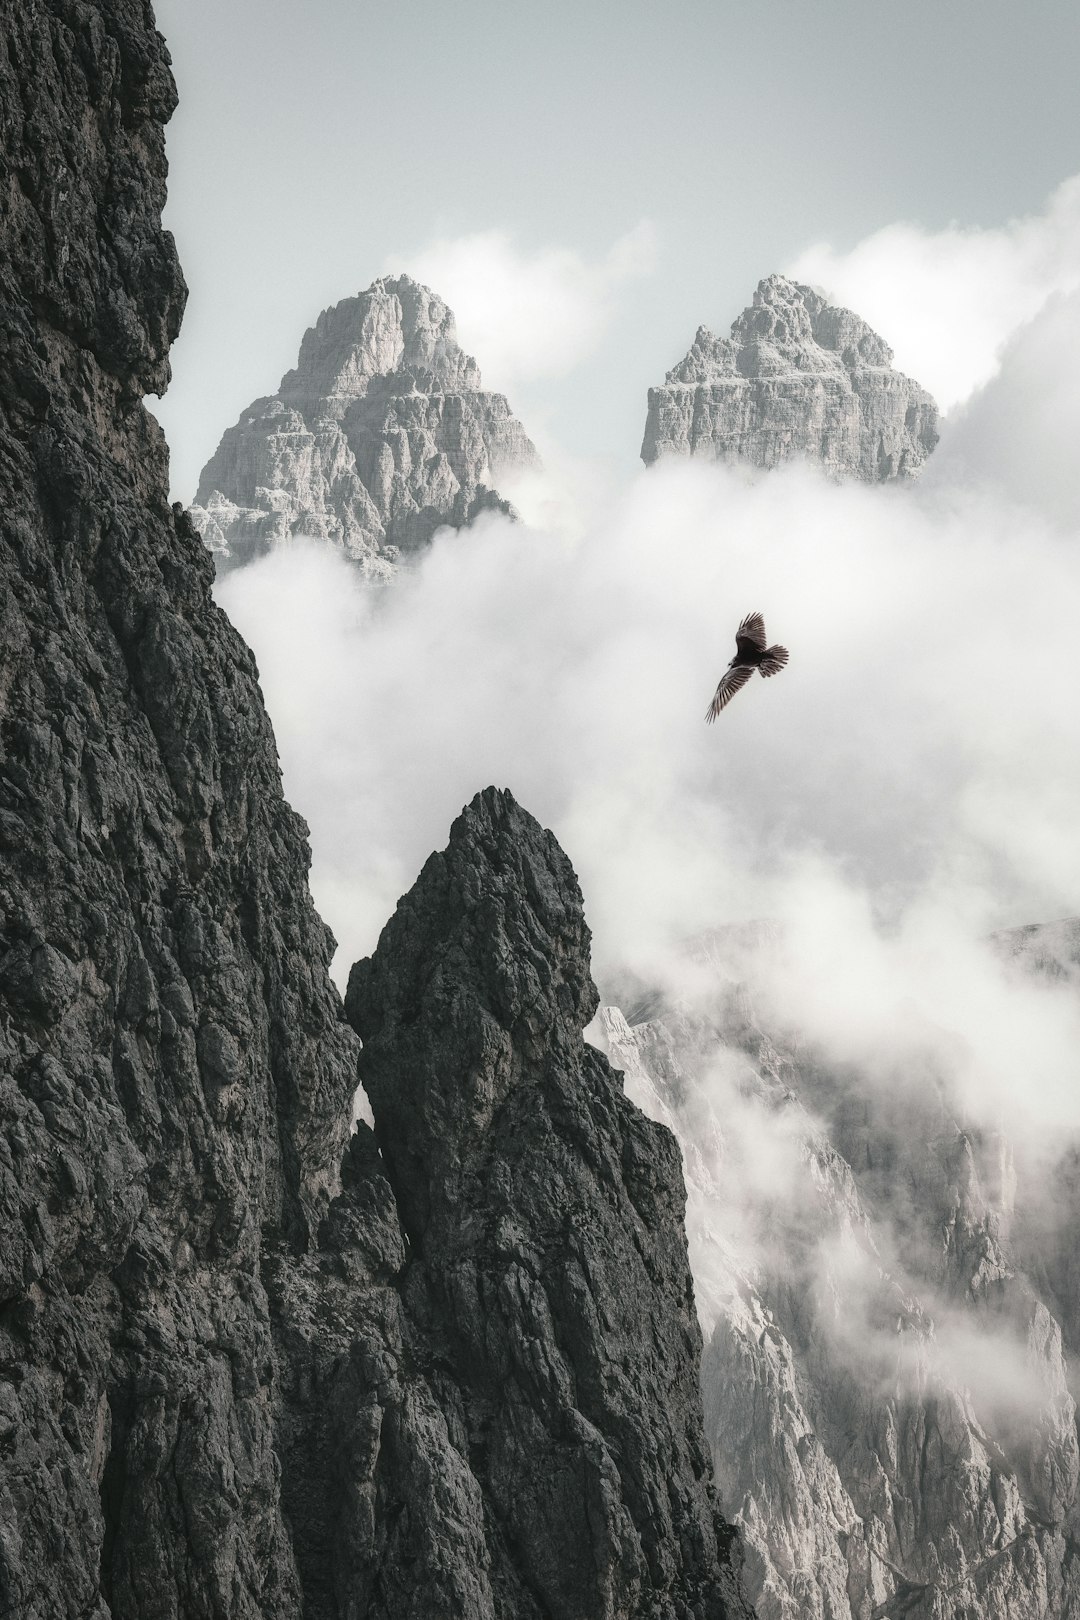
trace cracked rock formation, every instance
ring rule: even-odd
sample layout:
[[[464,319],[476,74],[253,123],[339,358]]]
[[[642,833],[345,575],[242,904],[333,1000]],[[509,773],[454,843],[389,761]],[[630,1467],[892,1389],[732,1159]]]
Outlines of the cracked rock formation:
[[[922,387],[892,368],[892,349],[853,312],[831,305],[814,289],[773,274],[759,283],[752,303],[732,325],[730,338],[720,338],[701,326],[687,355],[648,396],[648,412],[641,454],[647,466],[668,455],[692,455],[768,469],[796,457],[821,465],[830,477],[882,482],[916,475],[937,442],[937,407]]]
[[[185,291],[171,238],[159,227],[165,176],[163,129],[175,99],[166,51],[144,0],[11,0],[0,61],[0,111],[11,183],[0,196],[0,1614],[24,1620],[497,1620],[658,1620],[742,1616],[731,1533],[715,1508],[697,1384],[699,1341],[681,1223],[684,1195],[675,1142],[631,1109],[608,1065],[580,1037],[594,1004],[577,881],[554,841],[504,794],[476,799],[352,981],[350,1012],[369,1043],[364,1059],[378,1130],[348,1128],[362,1051],[326,972],[332,944],[308,897],[306,828],[287,805],[252,656],[212,600],[213,563],[184,513],[167,505],[167,449],[141,395],[164,388]]]
[[[370,579],[390,579],[396,564],[422,550],[439,526],[462,527],[483,511],[513,512],[494,487],[500,476],[537,465],[536,451],[502,395],[483,391],[478,365],[458,345],[453,314],[435,293],[405,275],[377,280],[364,292],[324,311],[303,339],[296,368],[285,375],[276,395],[254,401],[226,434],[202,473],[191,516],[221,570],[247,562],[299,534],[322,539],[341,549]]]

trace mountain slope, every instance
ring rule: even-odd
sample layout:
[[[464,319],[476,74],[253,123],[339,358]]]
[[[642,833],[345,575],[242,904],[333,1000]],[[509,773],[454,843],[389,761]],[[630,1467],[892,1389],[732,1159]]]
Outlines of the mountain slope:
[[[758,1615],[790,1620],[807,1616],[1067,1620],[1080,1611],[1075,1535],[1080,1467],[1071,1367],[1080,1349],[1075,1333],[1076,1152],[1063,1143],[1048,1230],[1046,1191],[1002,1135],[967,1120],[929,1049],[923,1074],[906,1072],[887,1087],[852,1066],[840,1066],[756,1012],[755,981],[777,938],[745,930],[701,940],[692,957],[715,977],[711,1006],[643,996],[643,1019],[631,1026],[614,1007],[601,1014],[602,1043],[640,1105],[675,1128],[683,1144],[689,1192],[688,1230],[706,1342],[702,1388],[722,1504],[746,1537],[748,1593]],[[1069,952],[1075,930],[1063,923],[1000,937],[1003,954],[1022,963],[1035,942],[1034,970],[1053,973],[1042,958]]]

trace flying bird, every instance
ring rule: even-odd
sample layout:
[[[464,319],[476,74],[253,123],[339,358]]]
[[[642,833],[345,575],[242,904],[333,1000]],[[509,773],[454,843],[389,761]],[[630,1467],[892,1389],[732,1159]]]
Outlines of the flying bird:
[[[721,679],[705,718],[708,723],[712,723],[738,690],[750,679],[755,667],[764,678],[782,670],[789,660],[788,649],[779,645],[768,647],[763,617],[759,611],[746,616],[740,624],[736,636],[736,654]]]

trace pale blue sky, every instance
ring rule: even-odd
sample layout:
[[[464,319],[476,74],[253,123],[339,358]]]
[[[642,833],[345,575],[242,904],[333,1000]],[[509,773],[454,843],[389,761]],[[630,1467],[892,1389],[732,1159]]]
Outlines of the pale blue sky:
[[[174,385],[160,411],[173,447],[175,494],[190,499],[199,468],[248,400],[274,388],[320,308],[367,285],[395,252],[495,227],[511,232],[523,253],[559,245],[596,260],[643,218],[656,226],[656,270],[622,287],[617,317],[597,349],[568,377],[531,380],[512,393],[522,419],[542,416],[567,445],[627,465],[637,456],[648,386],[682,355],[701,321],[725,330],[760,278],[824,237],[843,249],[892,220],[991,226],[1038,209],[1053,186],[1080,168],[1076,72],[1080,57],[1080,6],[979,0],[775,0],[657,5],[404,0],[394,6],[326,0],[159,0],[157,18],[172,51],[182,101],[169,131],[171,224],[192,291],[184,330],[174,350]]]

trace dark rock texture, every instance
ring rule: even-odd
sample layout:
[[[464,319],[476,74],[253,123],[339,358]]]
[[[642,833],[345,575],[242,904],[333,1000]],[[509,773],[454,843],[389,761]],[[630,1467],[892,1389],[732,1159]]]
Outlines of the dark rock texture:
[[[648,396],[648,413],[641,455],[647,465],[666,455],[695,455],[768,469],[795,457],[821,465],[831,477],[881,482],[915,475],[937,442],[937,410],[932,397],[913,380],[892,369],[892,349],[852,311],[830,305],[818,291],[774,274],[759,283],[752,303],[732,325],[730,338],[720,338],[701,326],[687,355]]]
[[[462,527],[483,511],[513,512],[494,486],[502,475],[537,465],[536,451],[502,395],[483,390],[478,363],[457,344],[454,315],[438,296],[406,275],[378,280],[365,291],[322,312],[301,343],[297,367],[283,377],[277,394],[254,401],[226,433],[201,475],[192,517],[221,570],[247,562],[300,534],[324,540],[340,549],[372,579],[389,580],[398,562],[421,550],[440,526]]]
[[[0,1612],[21,1618],[295,1614],[298,1583],[278,1499],[273,1348],[258,1259],[264,1244],[304,1247],[336,1190],[359,1051],[326,975],[330,941],[307,896],[305,827],[281,797],[278,762],[251,655],[210,599],[213,566],[189,523],[167,506],[167,449],[140,396],[163,387],[186,293],[171,239],[159,226],[165,186],[163,126],[175,101],[167,54],[142,0],[25,0],[5,6],[0,77],[5,182],[0,197],[0,1291]]]
[[[446,852],[433,856],[385,929],[374,957],[354,966],[345,1005],[364,1041],[363,1074],[410,1249],[403,1289],[414,1359],[435,1369],[447,1426],[477,1487],[453,1513],[482,1547],[484,1612],[583,1617],[735,1613],[740,1609],[727,1559],[729,1533],[716,1514],[693,1378],[700,1346],[682,1224],[685,1197],[676,1141],[626,1101],[619,1077],[581,1035],[598,1002],[588,969],[588,938],[576,879],[558,844],[506,794],[487,790],[454,825]]]
[[[371,1039],[368,1068],[387,1159],[366,1126],[348,1139],[360,1048],[326,974],[331,941],[309,902],[305,826],[282,799],[276,754],[251,655],[211,600],[212,562],[187,518],[167,503],[167,450],[140,397],[164,386],[185,292],[171,239],[159,228],[165,176],[162,127],[175,101],[166,52],[143,0],[13,0],[5,9],[0,91],[5,177],[0,206],[0,1615],[32,1620],[398,1620],[408,1617],[659,1616],[742,1613],[713,1503],[695,1383],[698,1342],[681,1228],[682,1186],[673,1140],[636,1116],[579,1031],[593,1004],[577,885],[561,852],[509,799],[478,799],[354,980],[354,1013]]]

